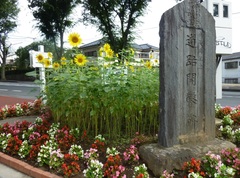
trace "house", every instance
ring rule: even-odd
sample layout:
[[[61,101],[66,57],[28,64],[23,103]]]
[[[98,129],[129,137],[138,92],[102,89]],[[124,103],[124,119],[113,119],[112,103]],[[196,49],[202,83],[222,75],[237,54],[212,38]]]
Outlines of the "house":
[[[223,56],[222,63],[223,63],[222,68],[222,82],[225,83],[240,83],[240,52],[237,52],[230,55]]]
[[[138,59],[149,59],[150,57],[151,54],[153,59],[159,59],[159,48],[151,45],[149,44],[140,44],[133,43],[132,46],[135,52],[135,58]],[[98,56],[98,52],[101,46],[102,47],[104,45],[104,41],[101,39],[94,41],[90,43],[82,45],[79,49],[87,56],[90,57],[96,57]]]

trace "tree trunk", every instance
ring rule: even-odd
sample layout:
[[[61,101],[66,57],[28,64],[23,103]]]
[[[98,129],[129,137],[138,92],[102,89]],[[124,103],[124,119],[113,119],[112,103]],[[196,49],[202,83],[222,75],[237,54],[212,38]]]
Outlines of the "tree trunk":
[[[5,81],[6,80],[5,71],[5,63],[2,63],[1,66],[1,81]]]

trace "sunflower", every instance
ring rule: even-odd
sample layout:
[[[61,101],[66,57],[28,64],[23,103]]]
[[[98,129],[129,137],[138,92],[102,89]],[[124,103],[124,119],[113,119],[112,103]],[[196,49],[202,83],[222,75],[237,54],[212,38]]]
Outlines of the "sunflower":
[[[53,56],[51,52],[48,52],[48,58],[53,58]]]
[[[43,63],[44,61],[44,56],[42,54],[38,54],[36,57],[36,58],[39,63]]]
[[[154,61],[154,65],[159,65],[159,60],[158,59],[154,59],[153,63]]]
[[[107,43],[105,43],[103,47],[105,52],[109,51],[111,48],[109,44]]]
[[[153,68],[152,67],[152,65],[150,61],[146,61],[145,66],[149,69]]]
[[[47,68],[51,65],[51,61],[49,59],[45,58],[43,62],[45,67]]]
[[[54,70],[55,69],[59,69],[60,65],[58,62],[54,62],[53,65]]]
[[[59,60],[61,60],[61,65],[66,65],[66,59],[67,58],[63,57]]]
[[[74,57],[74,61],[77,65],[82,66],[84,66],[87,61],[88,63],[88,60],[86,60],[86,56],[82,54],[77,54],[75,58]]]
[[[114,53],[115,52],[111,49],[110,49],[106,51],[107,57],[113,57]]]
[[[77,33],[71,33],[68,38],[68,40],[71,46],[76,47],[82,43],[82,40],[79,34]]]

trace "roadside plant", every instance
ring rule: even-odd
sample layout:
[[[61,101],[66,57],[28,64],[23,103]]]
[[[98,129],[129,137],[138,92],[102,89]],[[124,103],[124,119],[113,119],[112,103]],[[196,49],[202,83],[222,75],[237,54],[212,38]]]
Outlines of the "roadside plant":
[[[230,148],[228,149],[223,149],[221,152],[221,157],[224,164],[235,169],[236,171],[236,176],[239,177],[240,177],[240,148]]]
[[[109,44],[104,44],[100,50],[101,57],[94,59],[89,59],[81,53],[76,45],[66,52],[59,61],[55,61],[55,65],[51,68],[46,69],[46,88],[47,104],[52,111],[54,122],[59,122],[63,125],[66,124],[71,128],[78,127],[80,132],[87,130],[89,135],[94,136],[100,133],[111,139],[117,138],[123,136],[132,137],[136,131],[146,134],[153,134],[157,132],[158,128],[158,120],[154,119],[158,117],[159,71],[157,67],[144,66],[146,62],[141,62],[133,61],[132,56],[132,52],[126,52],[124,58],[123,62],[119,62],[118,58]]]
[[[0,148],[5,152],[8,145],[8,140],[13,136],[9,133],[5,134],[7,133],[1,133],[0,136]]]
[[[133,178],[149,178],[149,175],[147,171],[147,166],[146,168],[145,164],[141,164],[141,165],[134,167],[134,169]]]
[[[64,126],[60,129],[58,129],[55,135],[55,138],[59,148],[64,152],[68,152],[69,148],[70,150],[71,145],[75,144],[76,138],[71,134],[69,132],[70,129],[66,125]]]
[[[74,154],[78,156],[79,158],[83,158],[84,156],[84,152],[81,146],[80,145],[76,145],[75,144],[71,145],[71,146],[69,150],[69,154],[73,155]]]
[[[10,137],[7,141],[7,143],[6,152],[10,154],[11,155],[17,155],[20,148],[22,144],[22,140],[18,138],[18,136],[17,135]]]
[[[47,165],[49,165],[50,160],[51,152],[57,149],[58,147],[57,143],[56,142],[52,140],[48,140],[47,142],[46,140],[46,143],[40,146],[40,150],[37,157],[37,161],[40,166]]]
[[[231,117],[234,122],[235,125],[240,125],[240,108],[236,108],[234,113],[231,114]]]
[[[99,158],[98,150],[93,148],[89,148],[91,149],[86,150],[84,154],[84,157],[86,160],[88,164],[91,160],[95,160]]]
[[[139,159],[138,150],[134,145],[130,145],[130,147],[126,149],[124,153],[123,152],[124,160],[129,164],[131,164],[138,163]]]
[[[67,154],[69,153],[65,154],[64,155],[64,162],[61,167],[63,172],[64,176],[69,177],[74,175],[80,172],[81,168],[80,170],[80,165],[78,164],[78,160],[79,160],[78,156],[73,154]]]
[[[107,160],[103,167],[104,173],[104,177],[112,178],[113,177],[126,178],[126,175],[124,174],[125,168],[126,167],[122,166],[122,162],[121,158],[119,154],[115,154],[117,155],[112,156],[114,155],[107,155]]]
[[[234,133],[233,128],[229,125],[225,125],[227,126],[222,127],[224,126],[220,126],[219,130],[220,130],[222,134],[225,139],[231,139],[229,140],[233,139],[234,135]]]
[[[107,148],[106,152],[107,156],[105,157],[111,156],[115,156],[120,154],[120,152],[114,147],[110,148]]]
[[[165,169],[160,177],[161,178],[173,178],[174,176],[174,174],[172,173],[170,173],[166,170]]]
[[[229,125],[233,125],[234,121],[231,119],[231,115],[229,114],[225,116],[224,116],[222,120],[223,127],[224,126]]]
[[[99,151],[104,152],[105,150],[105,138],[100,134],[96,136],[95,139],[95,140],[91,147],[98,150]]]
[[[216,110],[216,115],[215,113],[216,118],[223,119],[223,117],[231,113],[232,112],[232,108],[230,106],[222,107],[220,105],[217,107],[214,108],[218,110]]]
[[[236,143],[236,145],[240,146],[240,128],[239,128],[235,130],[234,131],[234,143]]]
[[[34,100],[36,101],[30,102],[17,103],[14,105],[9,105],[11,106],[5,105],[4,107],[0,108],[0,119],[4,119],[8,117],[22,116],[33,115],[40,114],[41,112],[42,106],[43,108],[42,100],[38,99]]]
[[[203,178],[203,176],[202,176],[198,173],[192,172],[188,174],[188,178]]]
[[[208,152],[203,158],[202,162],[202,166],[206,173],[206,176],[210,177],[221,178],[233,178],[235,174],[235,169],[231,168],[232,167],[227,166],[222,162],[221,157],[220,155],[217,155],[210,152]]]
[[[196,176],[198,172],[199,176],[205,176],[205,172],[201,169],[201,160],[196,160],[195,158],[191,158],[191,161],[185,162],[184,162],[182,170],[183,170],[185,174],[184,173],[184,177],[190,176],[189,175],[190,173],[196,173]],[[193,177],[194,174],[192,174]]]
[[[88,178],[102,178],[103,176],[103,164],[97,160],[96,159],[92,159],[92,161],[91,159],[88,165],[88,168],[83,171],[85,177]]]
[[[54,150],[50,152],[50,156],[49,165],[50,169],[56,169],[60,168],[63,163],[64,159],[64,155],[62,154],[60,149],[56,149],[58,150]]]
[[[29,155],[31,147],[31,145],[27,142],[29,141],[25,140],[22,142],[22,146],[21,144],[20,148],[18,152],[19,157],[20,155],[20,158],[25,158]]]

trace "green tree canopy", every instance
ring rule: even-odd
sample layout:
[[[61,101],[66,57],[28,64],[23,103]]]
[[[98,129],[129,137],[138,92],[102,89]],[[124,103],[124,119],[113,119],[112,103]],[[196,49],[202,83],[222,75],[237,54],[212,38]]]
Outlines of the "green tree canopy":
[[[5,73],[5,68],[6,60],[8,53],[9,46],[6,43],[6,39],[8,38],[8,34],[16,28],[14,27],[17,27],[16,21],[19,11],[20,11],[17,4],[17,0],[1,0],[0,9],[0,58],[2,59],[1,68],[1,80],[6,80]]]
[[[114,51],[118,52],[123,49],[127,48],[134,39],[134,29],[139,22],[139,17],[143,16],[148,4],[148,0],[98,0],[100,1],[92,0],[82,0],[82,4],[84,9],[83,16],[83,22],[92,24],[96,26],[106,39],[106,40],[111,46]]]
[[[37,26],[41,33],[45,35],[46,39],[54,41],[55,47],[57,47],[57,42],[56,42],[59,37],[60,40],[60,51],[57,51],[57,49],[55,49],[57,53],[57,57],[59,58],[62,56],[63,52],[63,38],[66,28],[73,26],[73,22],[70,18],[70,16],[74,8],[79,4],[79,0],[28,0],[29,4],[29,8],[32,10],[34,18],[35,18],[38,22]]]

